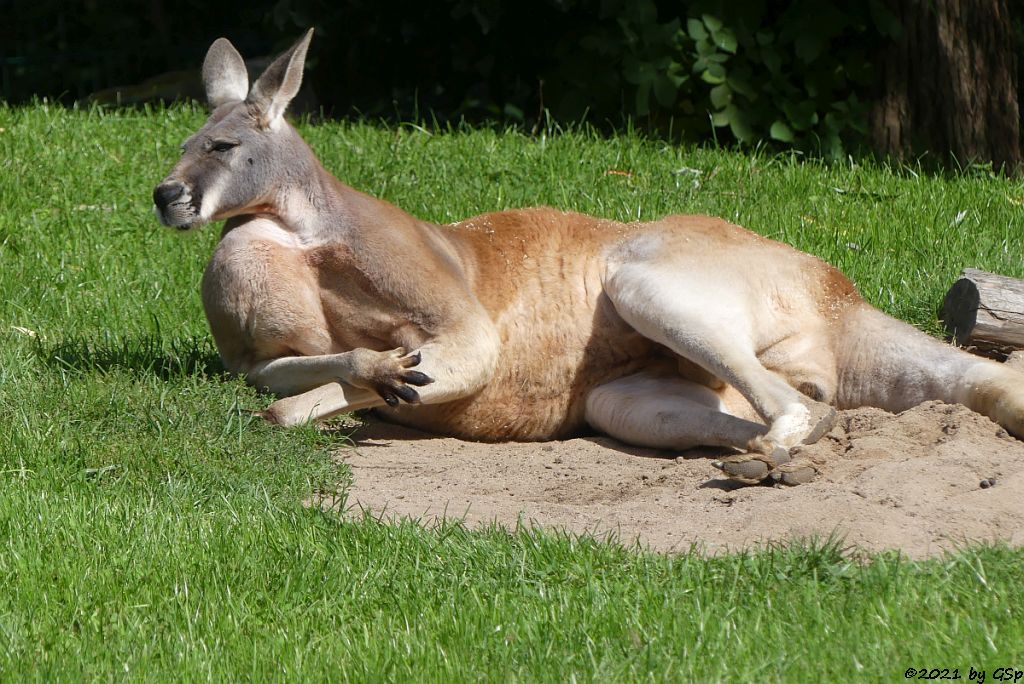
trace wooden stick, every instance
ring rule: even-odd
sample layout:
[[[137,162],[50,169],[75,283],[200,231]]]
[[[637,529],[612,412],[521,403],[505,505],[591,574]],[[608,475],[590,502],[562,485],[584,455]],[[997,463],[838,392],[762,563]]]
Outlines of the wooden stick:
[[[967,267],[946,294],[943,305],[942,316],[946,329],[958,345],[988,356],[1004,359],[1015,350],[1024,349],[1024,280],[989,273]]]

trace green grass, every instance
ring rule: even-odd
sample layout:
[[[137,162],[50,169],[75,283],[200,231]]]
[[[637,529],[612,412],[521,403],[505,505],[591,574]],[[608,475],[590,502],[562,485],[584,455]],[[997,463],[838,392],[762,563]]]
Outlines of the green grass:
[[[418,680],[749,680],[755,678],[899,680],[908,667],[977,669],[1024,664],[1024,624],[1018,598],[1024,590],[1024,552],[976,546],[941,559],[913,563],[892,555],[852,560],[828,542],[706,560],[699,555],[658,556],[608,543],[521,530],[472,533],[453,523],[437,530],[341,518],[302,506],[307,497],[345,481],[347,472],[328,457],[345,439],[312,429],[272,430],[249,417],[268,401],[222,372],[201,311],[197,282],[218,235],[215,228],[182,236],[160,227],[151,213],[150,190],[176,160],[178,143],[203,121],[203,113],[186,108],[154,112],[72,112],[41,106],[0,110],[0,635],[0,679],[197,680],[281,679]],[[1021,208],[1024,186],[976,170],[945,178],[869,165],[804,163],[794,157],[675,147],[628,134],[606,140],[585,130],[534,135],[485,130],[431,134],[417,129],[333,124],[302,128],[328,168],[348,182],[430,220],[448,222],[485,210],[545,204],[626,220],[679,212],[716,213],[815,253],[846,270],[875,304],[934,333],[936,305],[963,265],[1023,276]]]

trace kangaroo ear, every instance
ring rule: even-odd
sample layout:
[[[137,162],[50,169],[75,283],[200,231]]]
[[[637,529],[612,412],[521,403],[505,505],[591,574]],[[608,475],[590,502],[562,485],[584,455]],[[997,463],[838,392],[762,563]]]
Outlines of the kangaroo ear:
[[[208,103],[213,109],[227,102],[244,100],[248,89],[248,75],[243,59],[231,43],[226,38],[219,38],[209,48],[202,67],[202,77]]]
[[[298,92],[301,84],[306,53],[314,30],[310,28],[300,40],[271,64],[255,82],[248,96],[247,101],[257,106],[262,112],[262,124],[272,128],[280,121],[287,106]]]

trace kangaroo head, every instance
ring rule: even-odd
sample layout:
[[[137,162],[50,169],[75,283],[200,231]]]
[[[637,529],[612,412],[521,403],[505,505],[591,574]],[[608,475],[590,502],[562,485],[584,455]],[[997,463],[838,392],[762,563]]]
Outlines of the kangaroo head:
[[[272,63],[250,88],[245,65],[240,55],[228,40],[221,38],[211,44],[203,64],[202,75],[211,114],[206,124],[182,144],[182,158],[153,192],[155,209],[162,224],[184,230],[212,221],[257,211],[261,205],[270,205],[290,174],[301,169],[306,149],[296,131],[284,120],[284,110],[300,88],[305,55],[313,33],[311,28],[296,44]]]

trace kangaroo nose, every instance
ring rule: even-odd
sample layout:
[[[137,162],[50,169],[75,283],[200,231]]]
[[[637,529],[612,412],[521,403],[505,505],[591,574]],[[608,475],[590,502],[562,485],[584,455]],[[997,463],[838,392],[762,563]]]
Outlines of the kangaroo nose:
[[[154,202],[159,209],[164,209],[172,202],[181,197],[185,190],[185,185],[177,181],[171,181],[159,185],[154,189],[153,196]]]

